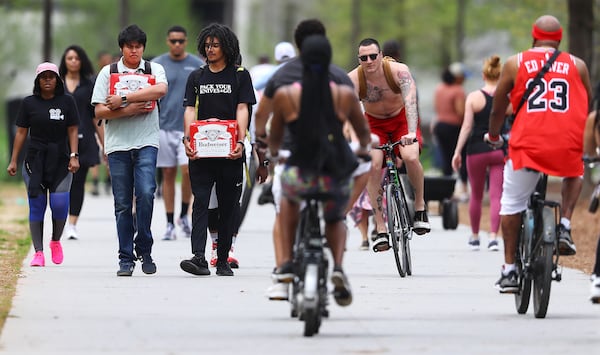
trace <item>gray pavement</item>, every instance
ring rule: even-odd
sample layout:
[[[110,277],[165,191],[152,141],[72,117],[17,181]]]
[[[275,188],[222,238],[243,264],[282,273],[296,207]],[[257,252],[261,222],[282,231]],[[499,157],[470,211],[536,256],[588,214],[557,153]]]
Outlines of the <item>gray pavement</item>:
[[[587,300],[589,283],[588,276],[576,270],[564,269],[562,282],[553,284],[547,319],[535,319],[531,310],[525,315],[517,315],[512,295],[499,295],[492,286],[499,274],[502,252],[472,251],[467,247],[469,229],[463,225],[454,231],[443,231],[440,216],[432,215],[433,232],[425,237],[415,237],[412,242],[413,276],[401,279],[396,272],[392,253],[359,251],[360,237],[358,229],[350,228],[344,267],[354,290],[354,302],[348,307],[338,307],[331,298],[330,318],[324,320],[319,333],[311,338],[302,337],[303,323],[289,317],[289,303],[268,301],[264,293],[271,282],[269,277],[273,264],[271,229],[273,218],[272,205],[262,206],[252,204],[241,230],[236,252],[241,264],[234,277],[211,276],[195,277],[180,270],[179,261],[190,256],[190,241],[181,237],[171,242],[161,241],[165,220],[162,200],[156,200],[153,227],[155,237],[154,256],[159,271],[154,275],[143,275],[139,263],[132,278],[117,278],[117,243],[111,198],[87,196],[78,228],[81,240],[64,240],[65,262],[60,266],[52,265],[48,249],[46,268],[32,268],[28,266],[32,253],[25,259],[12,309],[0,337],[0,353],[5,354],[238,354],[537,354],[597,354],[600,347],[600,306],[594,306]]]

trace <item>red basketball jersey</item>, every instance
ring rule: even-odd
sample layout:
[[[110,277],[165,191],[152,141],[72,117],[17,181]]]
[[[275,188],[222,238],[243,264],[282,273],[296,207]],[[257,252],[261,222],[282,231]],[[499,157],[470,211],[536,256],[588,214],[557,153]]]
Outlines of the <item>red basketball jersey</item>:
[[[583,133],[588,112],[588,96],[577,69],[574,56],[563,52],[556,59],[549,70],[541,80],[541,84],[535,87],[518,113],[511,131],[509,143],[509,157],[513,163],[514,169],[529,168],[555,176],[571,177],[583,175],[582,155],[583,151]],[[530,81],[532,81],[552,54],[553,48],[533,48],[518,54],[517,60],[518,70],[514,86],[510,94],[510,98],[513,108],[516,109]]]

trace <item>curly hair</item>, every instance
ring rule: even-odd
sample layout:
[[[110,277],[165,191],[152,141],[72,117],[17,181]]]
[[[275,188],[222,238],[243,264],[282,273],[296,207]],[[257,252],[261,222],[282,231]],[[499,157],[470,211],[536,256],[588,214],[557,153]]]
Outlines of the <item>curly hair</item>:
[[[237,37],[233,31],[228,26],[216,23],[213,23],[201,30],[197,38],[197,48],[198,52],[202,57],[207,58],[206,53],[205,44],[207,39],[212,38],[217,38],[220,42],[221,48],[225,57],[227,65],[235,65],[240,59],[240,55],[239,42]]]
[[[64,50],[60,63],[59,68],[59,73],[62,79],[67,73],[66,60],[66,56],[69,51],[72,50],[76,52],[78,56],[81,63],[80,72],[80,76],[83,78],[91,78],[94,74],[93,66],[88,56],[82,47],[75,45],[71,45]]]
[[[300,22],[297,26],[294,33],[294,40],[297,48],[301,49],[303,44],[304,39],[312,35],[319,35],[326,36],[326,31],[325,27],[321,21],[317,19],[308,19]]]

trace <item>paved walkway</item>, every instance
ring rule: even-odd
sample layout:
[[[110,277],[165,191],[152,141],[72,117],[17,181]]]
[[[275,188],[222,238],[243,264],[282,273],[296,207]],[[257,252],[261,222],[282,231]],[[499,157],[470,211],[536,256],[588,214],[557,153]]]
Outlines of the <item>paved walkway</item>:
[[[212,276],[194,277],[179,270],[179,261],[190,256],[190,240],[182,238],[172,242],[161,241],[165,220],[162,200],[156,201],[153,229],[156,240],[153,254],[158,266],[157,275],[143,275],[139,263],[132,278],[117,278],[117,246],[111,198],[87,196],[79,226],[80,241],[64,240],[65,262],[57,267],[50,262],[44,269],[28,267],[31,255],[26,258],[12,308],[0,338],[0,354],[303,354],[597,354],[600,347],[600,308],[588,302],[588,275],[565,268],[562,283],[553,283],[551,301],[546,319],[534,319],[531,309],[527,315],[517,315],[512,295],[499,295],[492,285],[498,276],[503,252],[470,251],[466,244],[469,231],[464,225],[453,231],[443,231],[439,216],[432,216],[433,230],[428,237],[414,237],[412,244],[414,276],[398,278],[391,253],[376,254],[359,250],[360,238],[358,230],[351,228],[345,261],[345,267],[354,291],[354,303],[346,308],[339,307],[331,299],[330,318],[325,320],[318,335],[308,339],[302,336],[303,324],[289,316],[288,302],[270,302],[264,296],[273,264],[271,233],[273,214],[272,206],[251,206],[237,243],[237,254],[242,265],[233,278]]]

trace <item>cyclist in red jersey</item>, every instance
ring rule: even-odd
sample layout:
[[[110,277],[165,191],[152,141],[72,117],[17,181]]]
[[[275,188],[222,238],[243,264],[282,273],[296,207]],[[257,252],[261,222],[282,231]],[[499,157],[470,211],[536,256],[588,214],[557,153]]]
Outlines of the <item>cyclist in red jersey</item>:
[[[559,250],[562,255],[574,255],[576,250],[570,235],[570,218],[582,187],[583,164],[581,160],[583,152],[583,135],[591,94],[589,73],[586,65],[581,59],[564,52],[559,54],[548,71],[517,112],[510,136],[508,158],[504,171],[503,193],[501,201],[502,231],[505,247],[505,260],[500,277],[495,286],[503,293],[517,292],[518,287],[514,256],[521,219],[519,214],[526,209],[528,198],[535,189],[540,173],[563,177],[561,216],[559,227]],[[529,82],[534,79],[545,63],[558,48],[562,37],[562,28],[559,21],[553,16],[545,15],[537,19],[533,26],[533,48],[509,57],[503,69],[493,102],[488,135],[483,138],[496,148],[503,142],[499,134],[505,118],[505,112],[509,103],[517,109]]]

